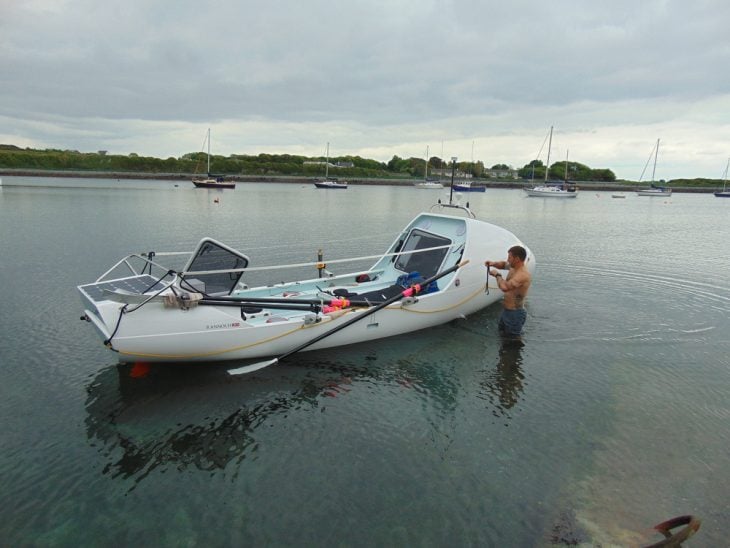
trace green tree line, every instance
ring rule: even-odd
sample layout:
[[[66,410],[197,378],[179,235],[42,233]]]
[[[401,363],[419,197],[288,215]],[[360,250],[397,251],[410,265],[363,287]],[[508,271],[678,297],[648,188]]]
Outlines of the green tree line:
[[[616,178],[615,174],[609,169],[593,169],[583,164],[576,162],[556,162],[551,165],[548,171],[547,180],[595,181],[600,182],[614,182]],[[544,180],[546,167],[541,160],[533,160],[518,171],[519,178],[530,179]]]
[[[25,169],[29,170],[118,172],[162,174],[203,174],[207,166],[207,155],[202,152],[187,153],[178,158],[171,157],[163,159],[138,155],[134,153],[127,155],[116,155],[99,152],[87,153],[71,150],[47,149],[22,149],[13,145],[0,145],[0,169]],[[211,155],[211,173],[222,175],[302,176],[313,177],[323,176],[325,157],[312,157],[284,154],[264,154],[252,155],[234,154],[229,156]],[[427,165],[423,158],[402,158],[395,156],[386,163],[357,156],[340,156],[329,159],[331,165],[348,166],[331,168],[329,174],[345,177],[378,178],[419,178],[425,175]],[[569,180],[610,182],[617,180],[611,169],[593,169],[576,162],[569,162],[567,166]],[[518,170],[518,176],[523,179],[545,179],[545,166],[540,160],[534,160]],[[457,163],[455,167],[459,172],[471,174],[475,178],[483,178],[488,169],[482,161]],[[549,167],[548,179],[561,180],[565,178],[566,162],[556,162]],[[428,161],[428,173],[436,169],[449,169],[450,163],[434,155]],[[495,164],[489,170],[508,170],[512,168],[504,164]]]

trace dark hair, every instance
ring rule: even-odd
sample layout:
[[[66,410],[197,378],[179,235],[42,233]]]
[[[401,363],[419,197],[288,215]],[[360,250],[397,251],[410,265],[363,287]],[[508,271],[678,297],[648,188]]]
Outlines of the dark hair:
[[[525,248],[521,246],[517,245],[512,247],[507,252],[518,258],[522,261],[525,261],[526,259],[527,254]]]

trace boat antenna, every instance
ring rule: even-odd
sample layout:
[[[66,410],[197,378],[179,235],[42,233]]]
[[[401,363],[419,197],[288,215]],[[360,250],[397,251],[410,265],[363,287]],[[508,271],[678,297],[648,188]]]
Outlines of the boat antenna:
[[[429,147],[427,144],[426,151],[426,159],[425,166],[424,181],[425,183],[428,179],[428,175],[429,157]]]
[[[450,194],[449,205],[453,205],[453,189],[455,173],[456,162],[458,158],[457,157],[453,157],[451,158],[452,164],[452,173],[451,177]]]
[[[326,168],[325,175],[325,180],[329,180],[328,174],[329,160],[329,142],[327,142],[326,147],[326,155],[325,170]]]
[[[210,176],[210,128],[208,128],[206,140],[207,140],[207,174],[209,178]]]

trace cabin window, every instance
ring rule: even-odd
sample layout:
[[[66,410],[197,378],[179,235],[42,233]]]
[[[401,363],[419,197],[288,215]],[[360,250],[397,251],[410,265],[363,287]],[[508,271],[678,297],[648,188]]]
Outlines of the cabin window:
[[[191,260],[185,268],[185,272],[191,272],[181,284],[182,288],[189,289],[194,288],[208,295],[226,295],[231,293],[238,283],[244,272],[227,272],[207,274],[194,274],[193,272],[216,270],[228,270],[245,268],[248,264],[248,258],[211,240],[203,240],[199,245]]]
[[[419,253],[411,253],[404,255],[400,255],[395,263],[396,268],[406,273],[417,272],[424,278],[428,278],[433,276],[438,273],[449,249],[445,247],[443,248]],[[443,246],[449,246],[452,242],[451,240],[440,236],[429,233],[419,229],[412,230],[400,251],[404,252]]]

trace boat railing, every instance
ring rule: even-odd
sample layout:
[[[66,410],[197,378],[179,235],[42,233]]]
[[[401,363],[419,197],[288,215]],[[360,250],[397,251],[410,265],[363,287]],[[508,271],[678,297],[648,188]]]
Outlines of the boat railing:
[[[219,273],[233,273],[291,269],[311,266],[316,267],[321,264],[321,260],[317,262],[296,263],[281,265],[273,265],[257,267],[248,267],[236,269],[220,270],[190,271],[179,272],[181,277],[187,277],[197,275],[203,275]],[[329,260],[327,264],[341,264],[365,260],[382,259],[388,257],[401,256],[405,255],[429,252],[442,249],[455,248],[459,248],[464,244],[459,242],[453,244],[406,251],[400,251],[375,255],[364,256],[349,258]]]
[[[464,206],[456,204],[445,204],[440,202],[431,206],[430,211],[434,211],[434,209],[452,208],[453,209],[459,210],[467,214],[468,217],[474,219],[476,218],[475,214],[468,208],[468,204]]]
[[[134,277],[150,276],[158,279],[151,284],[149,289],[154,288],[154,292],[142,292],[149,297],[130,308],[126,308],[126,312],[133,312],[168,289],[178,284],[181,278],[177,272],[153,260],[156,255],[189,255],[189,253],[181,252],[166,252],[160,253],[150,252],[148,253],[136,253],[128,255],[119,260],[96,280],[95,284],[111,281],[120,277],[119,270],[123,269],[128,271]],[[130,277],[126,275],[121,278]]]
[[[105,272],[97,278],[96,283],[102,282],[109,279],[120,267],[126,267],[129,272],[134,276],[144,275],[147,271],[152,276],[153,268],[157,270],[163,278],[166,272],[175,278],[178,276],[175,271],[153,260],[154,256],[175,255],[191,255],[187,252],[151,252],[147,253],[134,253],[126,256],[121,259]],[[142,264],[140,266],[132,263],[133,259]]]
[[[191,252],[148,252],[130,254],[117,261],[114,265],[98,277],[95,283],[100,283],[111,279],[121,277],[117,273],[120,268],[125,268],[133,276],[140,276],[148,274],[159,279],[164,286],[163,290],[180,283],[185,279],[189,279],[198,276],[214,274],[268,271],[300,268],[305,267],[321,267],[322,261],[240,268],[234,269],[177,271],[154,260],[155,257],[170,256],[190,256]],[[458,250],[463,246],[463,242],[456,242],[452,244],[419,249],[398,251],[381,254],[330,260],[327,264],[342,264],[366,260],[381,260],[388,257],[398,257],[412,254],[423,253],[452,248]],[[330,274],[330,278],[348,277],[349,273],[338,276]],[[458,206],[453,206],[462,209],[468,212],[468,209]]]

